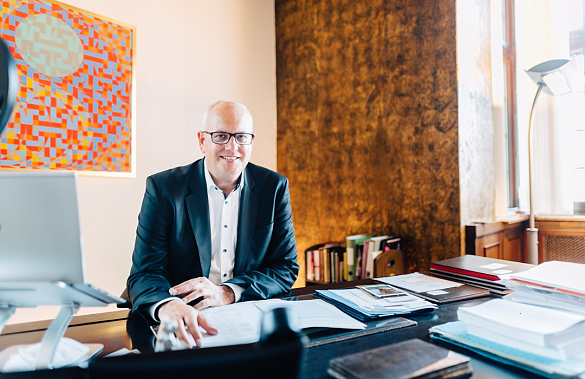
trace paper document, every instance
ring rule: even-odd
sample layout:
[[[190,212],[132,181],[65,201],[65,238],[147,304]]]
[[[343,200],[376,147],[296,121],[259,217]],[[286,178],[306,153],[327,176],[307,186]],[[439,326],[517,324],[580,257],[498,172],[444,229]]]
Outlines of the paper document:
[[[203,347],[212,347],[254,343],[260,341],[261,327],[261,321],[264,313],[276,308],[283,307],[291,309],[293,327],[300,329],[316,327],[322,327],[346,329],[365,329],[366,325],[347,315],[335,307],[320,300],[287,301],[279,299],[237,303],[219,307],[207,308],[201,311],[213,326],[219,329],[220,333],[216,335],[208,335],[204,330],[200,328],[203,335]]]
[[[374,278],[374,280],[392,285],[414,292],[419,293],[440,290],[462,286],[463,284],[426,275],[418,273],[413,273],[411,274],[401,275],[386,277]]]
[[[330,292],[342,297],[360,307],[370,310],[389,310],[400,309],[407,310],[415,308],[421,304],[427,304],[427,302],[415,296],[408,294],[405,296],[385,298],[377,298],[359,289],[355,288],[354,289],[336,290],[330,290]]]
[[[292,310],[297,329],[302,329],[318,327],[323,327],[345,329],[365,329],[366,325],[341,311],[334,306],[321,300],[286,301],[279,299],[273,299],[257,302],[256,306],[265,312],[280,307],[286,307]]]
[[[542,263],[535,267],[523,272],[511,275],[512,279],[556,288],[576,295],[585,296],[585,280],[582,279],[585,277],[585,264],[574,263],[572,262],[550,261]]]

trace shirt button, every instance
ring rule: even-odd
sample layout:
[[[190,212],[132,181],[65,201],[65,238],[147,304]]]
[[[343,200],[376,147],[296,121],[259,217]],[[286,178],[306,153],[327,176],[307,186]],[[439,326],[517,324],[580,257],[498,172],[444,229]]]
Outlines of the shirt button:
[[[223,251],[224,253],[227,252],[227,249],[224,249]]]
[[[227,277],[227,274],[225,273],[224,272],[223,277]]]
[[[227,202],[226,200],[224,204],[228,204],[228,200]]]
[[[227,225],[224,225],[224,228],[227,228]]]

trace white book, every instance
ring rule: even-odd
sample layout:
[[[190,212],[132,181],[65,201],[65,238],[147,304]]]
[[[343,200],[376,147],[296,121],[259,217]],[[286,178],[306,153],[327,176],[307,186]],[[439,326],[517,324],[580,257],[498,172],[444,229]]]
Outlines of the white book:
[[[558,297],[552,294],[546,294],[535,292],[522,288],[513,288],[513,292],[503,297],[505,299],[511,301],[559,309],[561,310],[578,313],[585,315],[585,299],[581,299],[578,303],[571,298],[562,297]]]
[[[558,346],[572,341],[585,335],[585,315],[577,314],[554,309],[498,299],[494,299],[472,307],[460,307],[457,312],[459,320],[463,321],[467,325],[475,325],[487,330],[493,330],[500,334],[522,341],[542,347],[551,346]]]
[[[564,360],[575,358],[581,359],[585,358],[585,335],[575,340],[556,346],[551,346],[545,347],[522,341],[517,339],[512,336],[501,334],[496,331],[487,329],[474,325],[466,325],[468,333],[475,336],[497,343],[517,349],[543,356],[549,359]]]
[[[555,288],[558,290],[564,291],[585,297],[585,264],[557,261],[549,261],[542,263],[535,267],[523,272],[511,275],[512,279],[541,285]]]

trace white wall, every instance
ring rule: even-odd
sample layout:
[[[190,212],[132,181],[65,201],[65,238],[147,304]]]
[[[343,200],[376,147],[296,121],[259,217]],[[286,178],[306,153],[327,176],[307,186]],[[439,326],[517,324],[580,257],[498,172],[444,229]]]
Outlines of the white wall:
[[[136,62],[135,66],[136,104],[136,178],[84,177],[79,178],[79,196],[85,247],[88,282],[115,294],[122,293],[130,268],[138,215],[148,175],[173,167],[187,164],[202,156],[196,142],[196,131],[200,129],[203,112],[208,105],[219,99],[229,99],[242,102],[249,108],[253,116],[257,136],[251,162],[276,170],[276,93],[274,7],[273,0],[169,0],[164,2],[152,0],[64,0],[68,4],[136,27]],[[16,323],[54,318],[58,311],[57,307],[39,307],[32,309],[19,309],[8,323]],[[82,308],[78,314],[100,312],[108,308]]]

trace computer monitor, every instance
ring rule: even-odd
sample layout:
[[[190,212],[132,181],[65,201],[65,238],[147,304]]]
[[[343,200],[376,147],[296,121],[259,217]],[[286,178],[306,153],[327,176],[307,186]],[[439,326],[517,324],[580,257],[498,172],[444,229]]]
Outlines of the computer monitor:
[[[67,302],[75,303],[81,306],[102,306],[111,303],[121,303],[125,301],[86,283],[82,236],[77,197],[76,172],[0,172],[0,303],[7,303],[17,307],[32,307],[40,305],[61,305]]]

